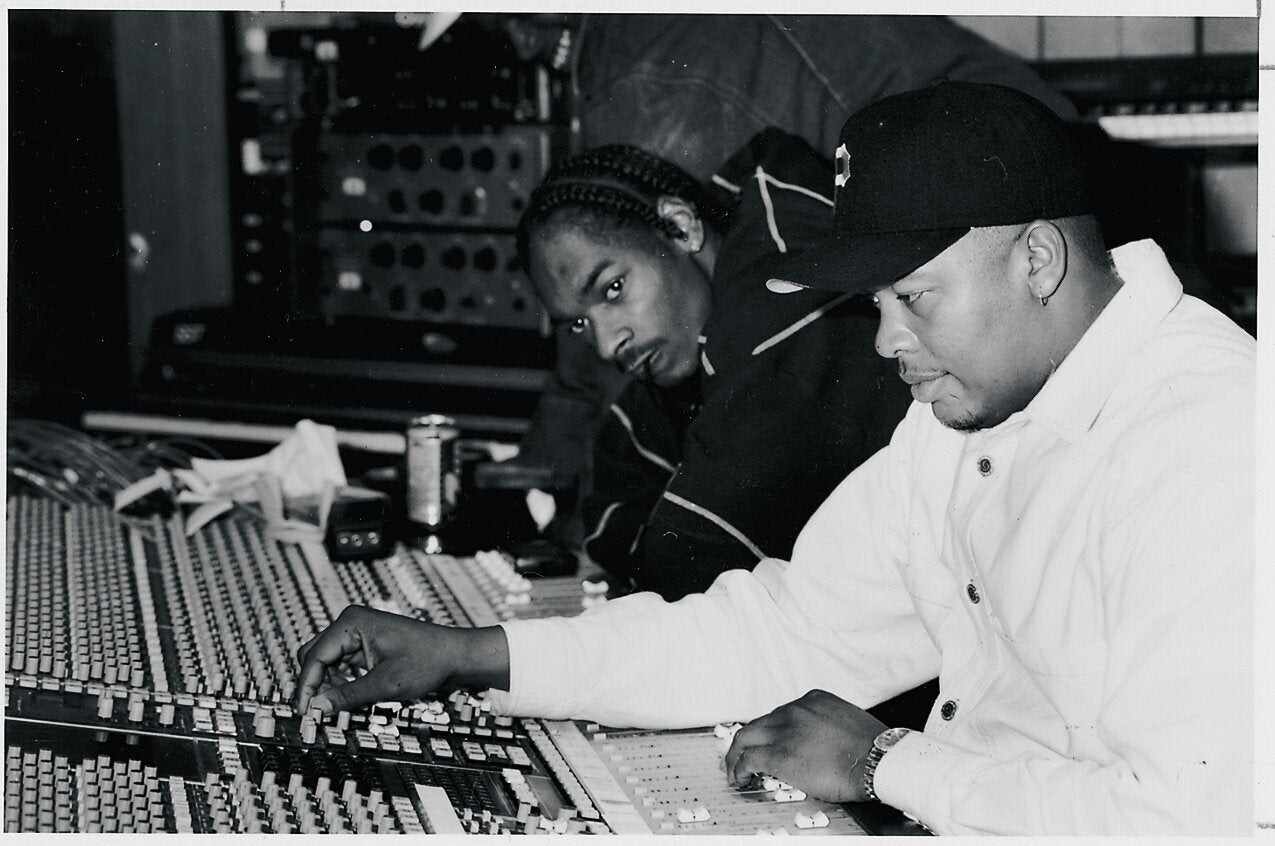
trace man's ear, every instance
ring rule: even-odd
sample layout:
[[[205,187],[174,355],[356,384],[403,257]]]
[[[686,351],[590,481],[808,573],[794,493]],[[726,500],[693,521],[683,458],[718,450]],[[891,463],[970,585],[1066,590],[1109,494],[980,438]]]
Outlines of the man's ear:
[[[698,253],[703,246],[705,235],[704,224],[691,204],[676,196],[662,195],[657,199],[656,210],[661,219],[673,222],[679,234],[674,243],[688,253]]]
[[[1034,298],[1047,300],[1056,293],[1066,273],[1068,256],[1067,251],[1068,246],[1065,236],[1058,226],[1047,220],[1037,220],[1027,225],[1017,242],[1026,259],[1026,281]]]

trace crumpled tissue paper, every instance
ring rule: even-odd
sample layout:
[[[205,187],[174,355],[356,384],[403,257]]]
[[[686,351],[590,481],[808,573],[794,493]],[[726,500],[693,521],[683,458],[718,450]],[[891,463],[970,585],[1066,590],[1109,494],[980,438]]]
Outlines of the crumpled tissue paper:
[[[117,512],[159,487],[177,488],[176,502],[196,506],[186,517],[187,537],[237,504],[256,504],[267,522],[266,535],[281,541],[323,541],[327,519],[338,489],[348,484],[337,447],[335,428],[308,420],[300,420],[290,436],[264,455],[246,459],[228,460],[193,458],[191,469],[162,470],[118,493],[114,506]]]

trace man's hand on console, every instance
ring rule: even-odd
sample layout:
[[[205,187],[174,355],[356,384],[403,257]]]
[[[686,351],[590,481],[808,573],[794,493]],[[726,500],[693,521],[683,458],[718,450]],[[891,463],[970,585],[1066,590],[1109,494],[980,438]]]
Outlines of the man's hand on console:
[[[348,606],[328,628],[300,647],[296,658],[301,666],[296,703],[300,714],[313,707],[329,714],[383,701],[419,700],[438,690],[462,686],[507,688],[509,675],[508,645],[501,628],[462,629],[442,626],[360,606]],[[367,671],[362,675],[352,678],[357,670]]]
[[[876,736],[889,727],[858,707],[824,691],[815,690],[751,722],[738,731],[725,757],[727,781],[736,786],[747,785],[756,774],[768,774],[796,787],[813,797],[827,801],[864,801],[863,768]]]

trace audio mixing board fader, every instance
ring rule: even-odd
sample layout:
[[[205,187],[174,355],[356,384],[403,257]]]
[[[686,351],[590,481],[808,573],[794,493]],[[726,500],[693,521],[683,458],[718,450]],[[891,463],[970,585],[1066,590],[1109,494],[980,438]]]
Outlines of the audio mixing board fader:
[[[649,833],[739,835],[814,834],[861,835],[867,832],[844,807],[809,799],[803,791],[773,778],[761,778],[744,790],[727,785],[721,762],[733,733],[710,729],[674,731],[607,730],[594,724],[581,726],[573,722],[545,721],[545,728],[574,771],[591,784],[609,786],[602,808],[606,817],[619,833]]]
[[[296,649],[352,604],[362,604],[445,624],[478,627],[518,618],[573,614],[605,600],[604,587],[568,578],[526,579],[498,552],[461,559],[400,549],[388,558],[331,563],[319,545],[285,545],[267,538],[255,520],[229,515],[186,537],[180,522],[155,520],[141,529],[127,527],[105,509],[16,496],[8,501],[7,526],[4,831],[96,832],[507,833],[860,833],[852,817],[840,806],[814,802],[777,783],[742,792],[727,787],[718,766],[725,744],[712,732],[613,732],[573,723],[518,719],[491,713],[487,702],[464,691],[422,702],[387,703],[326,718],[295,712],[290,703],[297,683]]]

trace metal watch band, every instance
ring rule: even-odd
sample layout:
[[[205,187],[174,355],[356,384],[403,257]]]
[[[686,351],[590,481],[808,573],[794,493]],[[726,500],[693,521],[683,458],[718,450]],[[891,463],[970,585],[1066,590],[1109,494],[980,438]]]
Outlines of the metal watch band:
[[[886,753],[891,748],[903,737],[910,733],[912,729],[904,728],[889,728],[877,735],[874,739],[872,748],[865,763],[863,774],[863,786],[869,799],[873,801],[879,801],[875,790],[874,779],[877,766]]]

